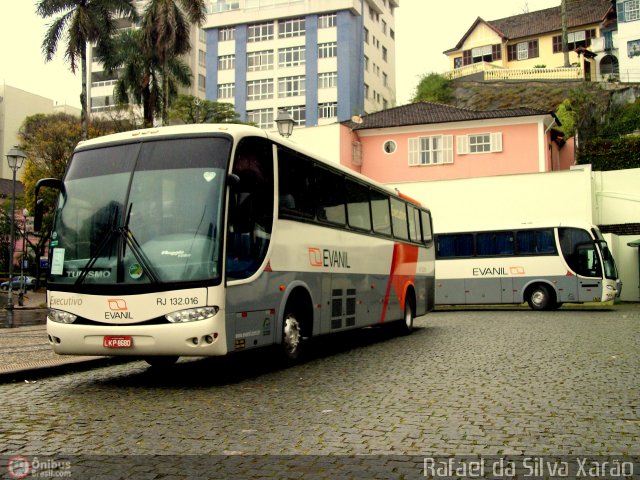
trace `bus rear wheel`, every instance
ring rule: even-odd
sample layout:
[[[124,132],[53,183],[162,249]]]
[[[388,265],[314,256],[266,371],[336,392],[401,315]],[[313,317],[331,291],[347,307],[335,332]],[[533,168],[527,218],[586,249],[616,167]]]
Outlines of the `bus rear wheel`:
[[[529,291],[527,301],[529,305],[532,310],[547,310],[553,307],[556,303],[555,298],[552,298],[552,295],[547,287],[539,284],[532,287]]]
[[[404,314],[402,320],[396,322],[397,329],[399,334],[404,335],[408,335],[413,331],[415,316],[415,310],[413,301],[408,298],[405,302]]]

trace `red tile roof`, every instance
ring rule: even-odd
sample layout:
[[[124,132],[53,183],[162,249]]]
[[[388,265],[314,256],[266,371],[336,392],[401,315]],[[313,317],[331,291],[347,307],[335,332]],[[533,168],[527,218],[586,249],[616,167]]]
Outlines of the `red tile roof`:
[[[495,110],[479,111],[430,102],[417,102],[362,116],[362,123],[357,123],[352,121],[342,122],[353,130],[360,130],[378,128],[387,128],[403,126],[432,124],[465,121],[545,115],[555,116],[553,112],[529,108],[515,108]]]

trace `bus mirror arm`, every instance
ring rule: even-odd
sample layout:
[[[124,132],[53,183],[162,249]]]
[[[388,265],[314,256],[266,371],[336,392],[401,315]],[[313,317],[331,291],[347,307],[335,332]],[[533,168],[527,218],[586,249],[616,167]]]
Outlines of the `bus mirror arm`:
[[[240,177],[237,175],[233,173],[229,173],[227,176],[227,185],[231,187],[232,188],[239,184],[240,182]]]
[[[35,198],[34,229],[35,233],[41,231],[44,208],[44,200],[38,198],[40,189],[44,187],[50,187],[58,190],[64,194],[65,192],[63,181],[55,178],[46,178],[38,180],[35,186]]]

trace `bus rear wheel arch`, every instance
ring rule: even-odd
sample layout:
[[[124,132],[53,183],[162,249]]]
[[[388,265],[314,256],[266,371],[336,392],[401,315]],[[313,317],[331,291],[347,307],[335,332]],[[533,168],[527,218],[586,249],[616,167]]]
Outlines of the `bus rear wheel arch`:
[[[536,310],[538,311],[554,309],[558,305],[555,292],[553,288],[542,283],[537,283],[528,287],[525,293],[525,299],[532,310]]]
[[[311,338],[313,322],[313,308],[311,298],[308,292],[302,288],[297,288],[291,292],[286,304],[283,316],[281,335],[281,351],[286,361],[295,361],[299,359],[305,350],[306,339]]]

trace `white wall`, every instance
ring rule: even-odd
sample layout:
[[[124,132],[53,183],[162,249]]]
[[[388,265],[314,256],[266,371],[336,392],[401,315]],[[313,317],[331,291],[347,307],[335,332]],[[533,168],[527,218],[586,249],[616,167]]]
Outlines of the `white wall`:
[[[640,300],[640,288],[638,248],[629,247],[627,243],[640,239],[640,235],[621,236],[610,234],[605,234],[604,236],[608,243],[614,256],[615,261],[619,271],[619,275],[623,285],[622,288],[621,300],[626,301],[636,301]]]
[[[606,224],[633,223],[640,222],[640,188],[640,168],[630,169],[600,172],[593,172],[593,181],[595,195],[594,204],[595,213],[594,218],[596,224]]]
[[[295,143],[304,149],[327,160],[340,164],[340,123],[331,123],[333,124],[312,127],[294,128],[293,132],[289,140]],[[277,131],[272,132],[277,136]]]
[[[421,202],[432,210],[435,233],[463,229],[472,230],[489,224],[493,225],[521,223],[576,221],[592,222],[590,169],[580,169],[567,171],[488,177],[453,180],[389,184],[393,187]]]

